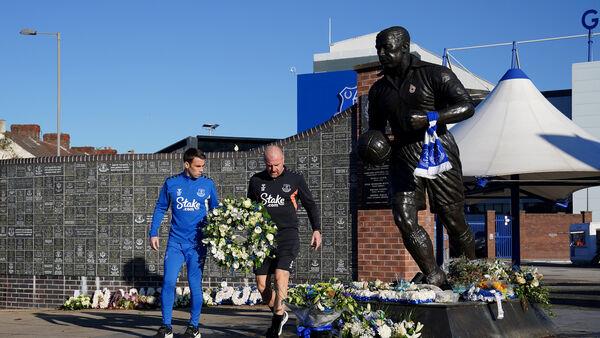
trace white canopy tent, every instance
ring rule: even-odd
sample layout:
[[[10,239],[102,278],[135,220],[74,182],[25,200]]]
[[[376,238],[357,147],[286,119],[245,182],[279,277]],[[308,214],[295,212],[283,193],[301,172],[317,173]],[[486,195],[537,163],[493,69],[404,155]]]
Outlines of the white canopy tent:
[[[600,142],[565,116],[548,101],[537,89],[529,78],[519,69],[512,68],[505,74],[494,89],[477,108],[473,117],[455,125],[451,129],[460,150],[467,195],[483,197],[500,194],[504,195],[509,187],[511,199],[513,264],[520,265],[519,196],[525,194],[552,200],[560,199],[581,188],[600,184]],[[489,184],[475,184],[477,178],[486,178]]]
[[[494,179],[510,179],[511,175],[519,175],[522,191],[552,200],[562,199],[574,191],[590,185],[588,179],[600,178],[600,141],[581,128],[555,108],[537,89],[529,78],[519,69],[511,69],[502,78],[496,87],[477,108],[473,117],[450,128],[459,146],[464,175],[469,182],[469,177],[488,177]]]

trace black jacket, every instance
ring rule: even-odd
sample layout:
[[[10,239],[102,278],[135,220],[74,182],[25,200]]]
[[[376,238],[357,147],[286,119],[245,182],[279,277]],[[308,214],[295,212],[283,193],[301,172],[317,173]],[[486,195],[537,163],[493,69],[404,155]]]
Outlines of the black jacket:
[[[298,224],[297,211],[298,205],[297,200],[299,199],[306,210],[313,230],[320,230],[320,216],[318,208],[302,175],[298,173],[285,168],[279,177],[273,178],[265,171],[257,173],[251,177],[247,193],[247,197],[254,201],[263,203],[279,230],[288,229],[294,229],[298,230]]]

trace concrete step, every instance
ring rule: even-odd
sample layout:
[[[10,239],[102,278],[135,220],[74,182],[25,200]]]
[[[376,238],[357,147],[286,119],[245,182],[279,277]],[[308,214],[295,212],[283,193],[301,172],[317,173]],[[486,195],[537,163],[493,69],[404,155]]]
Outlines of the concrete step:
[[[600,286],[561,286],[551,285],[547,287],[549,288],[551,294],[566,294],[581,295],[600,296]]]
[[[565,293],[550,293],[550,304],[556,304],[567,305],[592,308],[600,308],[600,295],[579,294]]]

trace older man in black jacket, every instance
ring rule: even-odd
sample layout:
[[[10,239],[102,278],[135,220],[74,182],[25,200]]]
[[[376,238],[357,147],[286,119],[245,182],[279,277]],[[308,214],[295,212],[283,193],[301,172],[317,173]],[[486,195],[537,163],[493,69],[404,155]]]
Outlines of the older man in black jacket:
[[[434,258],[431,240],[423,227],[418,224],[417,212],[426,208],[425,195],[429,197],[431,211],[437,214],[447,229],[452,245],[469,258],[474,258],[474,243],[472,234],[465,220],[464,211],[464,192],[459,151],[452,135],[448,132],[446,124],[459,122],[473,116],[474,108],[470,96],[452,71],[444,67],[423,61],[410,54],[410,35],[404,27],[394,26],[381,31],[376,38],[376,46],[379,59],[383,67],[382,78],[375,82],[369,93],[369,129],[379,130],[385,133],[386,125],[389,121],[393,136],[390,172],[390,194],[395,222],[401,232],[406,247],[425,275],[425,282],[437,285],[445,285],[446,277],[443,271],[438,267]],[[427,115],[431,110],[440,114],[437,123],[437,133],[453,168],[440,174],[434,179],[428,179],[414,175],[424,143],[424,136],[429,123]]]

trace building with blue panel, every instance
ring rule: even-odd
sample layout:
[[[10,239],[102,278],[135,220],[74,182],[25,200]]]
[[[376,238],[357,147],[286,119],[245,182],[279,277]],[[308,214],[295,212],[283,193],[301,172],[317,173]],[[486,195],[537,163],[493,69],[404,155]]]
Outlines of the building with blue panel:
[[[356,93],[357,75],[355,71],[351,70],[340,71],[306,74],[300,74],[297,78],[297,132],[299,133],[325,122],[338,113],[350,107],[356,100]]]

